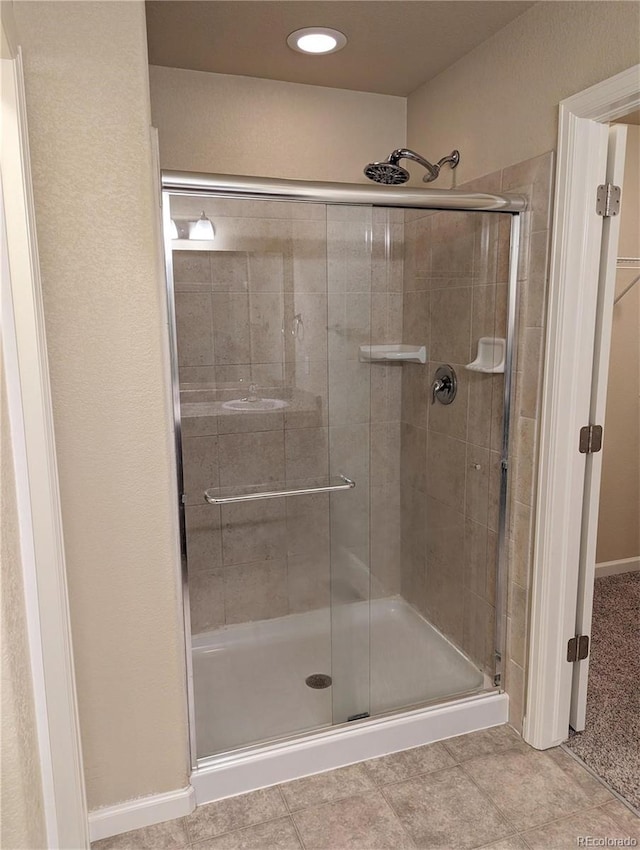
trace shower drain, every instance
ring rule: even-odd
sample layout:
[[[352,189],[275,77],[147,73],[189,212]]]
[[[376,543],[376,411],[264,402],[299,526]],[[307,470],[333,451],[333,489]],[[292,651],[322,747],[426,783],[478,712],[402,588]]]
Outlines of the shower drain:
[[[305,681],[306,685],[313,689],[323,689],[332,685],[332,677],[326,674],[316,673],[307,677]]]

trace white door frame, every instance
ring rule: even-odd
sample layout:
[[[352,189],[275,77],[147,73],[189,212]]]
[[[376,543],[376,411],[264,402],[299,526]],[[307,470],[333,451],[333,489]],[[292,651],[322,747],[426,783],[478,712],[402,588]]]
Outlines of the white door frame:
[[[560,102],[554,218],[550,270],[548,318],[539,455],[533,569],[531,624],[524,739],[539,750],[557,745],[568,737],[573,667],[566,659],[567,642],[575,634],[586,457],[578,452],[578,435],[580,427],[589,423],[596,329],[602,220],[595,212],[596,185],[605,182],[608,132],[607,123],[640,108],[640,64]]]
[[[47,845],[51,848],[89,848],[89,837],[71,637],[62,525],[43,308],[30,169],[22,63],[20,54],[14,59],[2,59],[2,143],[0,149],[0,171],[2,182],[2,246],[2,338],[15,472],[26,617]]]

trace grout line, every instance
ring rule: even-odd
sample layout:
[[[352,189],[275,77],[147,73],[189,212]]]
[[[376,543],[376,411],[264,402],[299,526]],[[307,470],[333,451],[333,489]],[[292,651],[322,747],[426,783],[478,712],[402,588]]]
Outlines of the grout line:
[[[306,850],[306,845],[303,839],[302,835],[294,818],[292,813],[288,817],[293,827],[301,847],[304,850]]]
[[[280,815],[241,826],[218,833],[193,841],[188,844],[188,848],[197,848],[207,842],[221,838],[221,837],[237,833],[244,830],[281,820],[290,816],[286,814],[280,814]],[[225,798],[229,800],[233,798]]]
[[[293,812],[283,791],[281,783],[274,787],[276,787],[284,804],[285,808],[288,813],[288,817],[294,829],[301,847],[305,850],[306,846],[302,837],[302,836],[293,816]]]
[[[504,822],[507,827],[511,827],[512,825],[503,814],[494,804],[494,809],[495,807],[499,816]],[[430,773],[444,772],[446,769],[450,771],[456,768],[460,767],[460,765],[454,765],[447,768],[440,769]],[[393,807],[392,801],[388,799],[384,793],[384,787],[381,791],[384,798],[395,813],[395,809]],[[504,835],[499,839],[494,839],[494,841],[509,837],[516,832],[515,827],[513,831]],[[478,788],[478,789],[482,796],[489,799],[489,803],[494,803],[482,789]],[[402,784],[402,780],[401,782],[389,783],[386,787]],[[476,787],[478,787],[475,782],[471,780]],[[397,815],[399,820],[401,818]]]
[[[578,756],[566,743],[561,743],[560,748],[579,764],[593,777],[603,786],[616,798],[626,806],[633,814],[638,814],[634,806],[615,789],[589,765]]]
[[[524,836],[527,833],[536,831],[550,825],[567,821],[578,815],[597,810],[613,801],[608,801],[608,803],[599,803],[595,805],[582,808],[573,811],[556,818],[551,819],[535,826],[530,827],[525,830],[521,830],[518,834],[524,840],[528,847],[531,846],[526,840]]]
[[[382,787],[378,791],[391,812],[393,817],[398,823],[403,832],[407,837],[413,847],[417,847],[417,844],[409,830],[408,826],[405,825],[402,819],[393,806],[391,802],[384,793]]]

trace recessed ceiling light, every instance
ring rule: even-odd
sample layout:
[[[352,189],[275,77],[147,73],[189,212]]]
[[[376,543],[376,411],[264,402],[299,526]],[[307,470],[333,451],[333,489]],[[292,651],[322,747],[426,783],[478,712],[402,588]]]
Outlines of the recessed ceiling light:
[[[335,52],[343,48],[347,42],[346,36],[342,33],[336,30],[324,27],[309,27],[294,31],[288,36],[287,41],[288,45],[293,49],[300,52],[311,54],[325,54]]]

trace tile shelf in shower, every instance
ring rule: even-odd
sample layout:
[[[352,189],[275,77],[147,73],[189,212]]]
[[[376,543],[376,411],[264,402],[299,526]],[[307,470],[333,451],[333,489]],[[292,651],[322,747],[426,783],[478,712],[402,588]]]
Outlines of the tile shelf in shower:
[[[502,338],[483,337],[478,340],[478,346],[476,359],[464,367],[468,370],[485,373],[498,374],[505,372],[506,340]]]
[[[360,360],[366,362],[409,362],[425,364],[427,359],[426,350],[426,346],[419,346],[403,344],[382,344],[378,345],[360,345],[359,350]]]
[[[261,388],[260,393],[261,399],[253,406],[239,408],[231,403],[242,398],[246,392],[246,388],[218,389],[200,387],[194,384],[193,388],[181,389],[180,396],[181,415],[183,419],[191,419],[201,417],[216,417],[220,418],[262,416],[291,417],[297,414],[304,415],[315,414],[320,417],[322,402],[320,396],[295,388]],[[261,404],[260,401],[269,401],[269,405]]]

